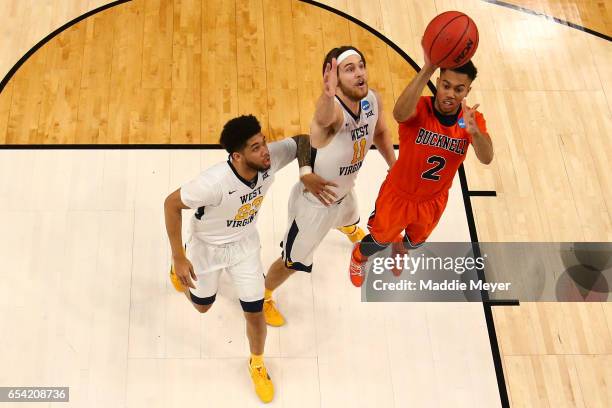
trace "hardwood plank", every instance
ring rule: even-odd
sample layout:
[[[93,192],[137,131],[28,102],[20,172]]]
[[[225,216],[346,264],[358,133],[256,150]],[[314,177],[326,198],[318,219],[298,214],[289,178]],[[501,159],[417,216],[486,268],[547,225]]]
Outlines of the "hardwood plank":
[[[357,17],[362,22],[379,31],[383,30],[383,17],[381,13],[381,9],[380,0],[373,1],[367,0],[350,0],[352,1],[347,1],[345,10],[347,10],[349,15]]]
[[[201,136],[201,90],[198,88],[180,88],[178,89],[172,89],[171,94],[170,133],[170,142],[174,144],[187,144],[200,143]]]
[[[115,119],[109,125],[108,142],[113,143],[133,144],[152,143],[170,143],[170,121],[171,89],[155,89],[129,88],[127,89],[112,89],[109,108],[109,116]]]
[[[201,131],[201,104],[202,90],[201,86],[202,54],[202,9],[201,2],[194,0],[176,0],[174,6],[174,22],[172,60],[171,130],[170,131],[171,143],[187,144],[192,143],[200,143]]]
[[[236,21],[237,15],[236,5],[234,1],[220,2],[212,0],[202,2],[202,62],[201,79],[202,83],[201,96],[201,136],[200,143],[218,143],[223,124],[238,114],[238,90],[237,79],[238,75],[237,60],[237,26]]]
[[[146,0],[144,4],[144,30],[142,50],[142,89],[170,89],[172,85],[173,41],[173,31],[174,13],[172,0]]]
[[[314,114],[316,101],[322,93],[322,72],[320,67],[327,51],[323,47],[323,40],[321,34],[323,21],[329,13],[322,13],[319,8],[297,0],[293,0],[291,4],[292,8],[293,30],[295,53],[298,57],[298,61],[308,61],[312,63],[305,65],[300,64],[295,68],[300,79],[297,87],[298,95],[297,101],[299,108],[300,132],[309,132],[312,119]]]
[[[320,62],[321,67],[325,56],[332,48],[339,47],[345,45],[351,45],[350,22],[342,17],[338,16],[338,15],[321,11],[322,23],[322,29],[323,47],[324,53],[320,59],[321,63]]]
[[[109,212],[99,214],[99,244],[97,256],[96,269],[105,272],[105,279],[99,281],[96,290],[98,294],[92,318],[91,349],[96,351],[90,354],[88,379],[87,384],[88,406],[96,407],[121,406],[125,404],[126,397],[127,367],[130,298],[130,286],[132,257],[134,214],[132,210],[125,212]]]
[[[81,88],[79,95],[79,105],[77,122],[75,134],[79,136],[75,139],[75,143],[94,144],[113,143],[109,136],[109,99],[110,87],[102,87],[100,88]]]
[[[80,87],[80,82],[85,34],[85,26],[81,24],[72,27],[55,38],[49,49],[47,56],[46,72],[44,76],[41,110],[36,139],[31,142],[44,144],[75,143]]]
[[[239,96],[238,101],[238,114],[253,114],[260,120],[263,134],[270,135],[268,104],[268,94],[267,89],[268,85],[266,67],[265,40],[263,6],[263,0],[236,0],[236,7],[236,47],[237,57],[236,61],[238,82],[237,91]]]
[[[202,11],[201,2],[196,0],[175,0],[174,5],[173,24],[172,57],[172,77],[171,82],[173,90],[180,89],[200,89],[201,85],[202,37]]]
[[[277,140],[300,133],[300,121],[298,97],[298,89],[301,84],[298,80],[299,64],[302,56],[295,54],[294,27],[295,22],[292,17],[292,1],[263,0],[263,10],[264,22],[266,82],[268,120],[269,124],[269,140]]]
[[[608,35],[612,35],[612,8],[609,3],[589,0],[574,0],[570,1],[564,0],[509,0],[510,3],[565,20],[591,29]]]
[[[111,85],[113,91],[119,89],[136,87],[140,87],[142,83],[142,73],[144,18],[143,10],[145,4],[144,0],[135,0],[124,4],[114,9],[114,32],[112,48]]]
[[[600,407],[608,405],[612,398],[612,355],[598,355],[588,356],[584,355],[578,356],[573,356],[574,363],[577,369],[577,375],[582,391],[585,407]]]
[[[108,45],[113,44],[114,38],[114,21],[117,15],[117,10],[113,9],[109,9],[95,15],[85,20],[82,24],[85,24],[85,35],[80,88],[90,89],[91,88],[108,88],[110,84],[111,71],[113,56],[113,48]]]
[[[12,80],[14,89],[6,135],[6,143],[11,144],[23,144],[34,143],[37,137],[39,119],[41,106],[42,86],[44,78],[46,55],[47,49],[42,49],[29,59],[27,64],[23,65],[17,72]]]
[[[560,407],[584,407],[583,397],[576,368],[571,356],[507,356],[505,360],[510,386],[513,407],[545,407],[549,406]]]
[[[0,144],[5,144],[6,142],[7,133],[10,114],[10,110],[12,102],[13,90],[13,82],[9,82],[0,94]]]

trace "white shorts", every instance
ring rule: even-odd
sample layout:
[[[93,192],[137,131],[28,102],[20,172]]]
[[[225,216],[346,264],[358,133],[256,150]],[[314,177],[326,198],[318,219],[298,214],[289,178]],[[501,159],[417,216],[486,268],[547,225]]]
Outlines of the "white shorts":
[[[201,300],[200,304],[209,304],[213,302],[218,289],[219,278],[223,270],[227,270],[236,288],[240,300],[244,302],[260,301],[264,296],[264,281],[263,268],[261,260],[261,248],[258,234],[256,232],[238,241],[222,245],[214,245],[206,243],[199,239],[193,237],[187,242],[186,253],[193,266],[197,279],[194,283],[196,289],[190,289],[192,295]]]
[[[328,207],[323,206],[320,202],[314,202],[305,195],[303,183],[299,182],[293,188],[289,197],[288,212],[288,226],[282,243],[283,249],[282,257],[285,262],[285,266],[290,269],[311,272],[314,252],[327,233],[331,228],[349,226],[359,222],[359,212],[356,197],[353,190],[335,204]]]

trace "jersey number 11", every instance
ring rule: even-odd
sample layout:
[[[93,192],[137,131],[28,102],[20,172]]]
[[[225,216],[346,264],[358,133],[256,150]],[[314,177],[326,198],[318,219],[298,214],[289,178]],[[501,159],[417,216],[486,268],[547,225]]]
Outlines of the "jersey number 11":
[[[354,142],[354,153],[353,158],[350,164],[354,164],[360,161],[362,161],[365,155],[366,144],[366,140],[367,139],[363,138]]]

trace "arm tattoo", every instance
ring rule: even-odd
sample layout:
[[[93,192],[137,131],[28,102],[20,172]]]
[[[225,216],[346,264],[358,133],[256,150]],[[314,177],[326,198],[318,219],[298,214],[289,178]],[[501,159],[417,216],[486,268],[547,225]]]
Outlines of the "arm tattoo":
[[[297,143],[297,156],[299,167],[308,166],[311,164],[310,158],[311,156],[311,148],[309,135],[305,134],[300,134],[291,138]]]

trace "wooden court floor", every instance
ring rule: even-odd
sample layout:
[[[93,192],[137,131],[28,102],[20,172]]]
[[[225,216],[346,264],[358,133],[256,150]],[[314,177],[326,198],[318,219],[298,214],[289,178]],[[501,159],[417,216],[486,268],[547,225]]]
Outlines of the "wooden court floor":
[[[228,157],[222,149],[155,149],[119,150],[97,149],[93,150],[42,150],[0,151],[0,221],[4,233],[0,238],[0,256],[6,269],[23,271],[6,277],[0,289],[0,324],[12,330],[0,332],[0,384],[41,384],[70,386],[70,407],[176,408],[194,405],[229,408],[258,406],[246,369],[247,345],[241,308],[231,278],[223,273],[216,303],[206,315],[199,315],[181,294],[177,294],[166,276],[170,259],[161,204],[168,193],[207,167]],[[345,265],[352,244],[338,231],[328,233],[314,257],[313,272],[296,274],[274,294],[288,324],[268,331],[265,357],[278,394],[270,406],[277,407],[445,407],[500,406],[494,364],[487,350],[490,344],[481,303],[407,302],[361,302],[361,292],[349,284]],[[261,207],[258,222],[264,268],[278,258],[287,220],[287,200],[299,173],[295,160],[279,172]],[[459,182],[450,191],[448,207],[430,241],[471,240]],[[385,160],[374,151],[367,157],[355,188],[362,220],[368,217],[376,197],[368,193],[373,185],[380,185],[386,174]],[[191,221],[185,212],[184,232]]]
[[[221,123],[240,112],[253,112],[262,118],[272,139],[306,130],[320,89],[320,60],[331,45],[352,42],[367,55],[371,87],[380,91],[389,110],[402,87],[416,72],[396,52],[369,32],[326,10],[297,1],[247,0],[242,1],[134,0],[94,15],[70,27],[31,55],[0,92],[0,142],[7,144],[214,143]],[[426,24],[436,13],[455,8],[472,15],[479,27],[482,41],[474,61],[481,71],[468,100],[480,103],[495,143],[496,158],[490,167],[478,165],[471,154],[465,165],[470,190],[496,190],[497,197],[471,197],[479,241],[610,241],[612,237],[612,178],[608,169],[612,153],[612,46],[606,40],[540,17],[477,0],[463,1],[327,0],[323,2],[378,30],[420,64],[423,60],[418,41]],[[519,307],[494,309],[495,323],[509,395],[513,406],[605,406],[612,398],[612,307],[608,304],[523,304]],[[107,1],[47,0],[27,2],[4,1],[2,18],[6,53],[0,59],[3,74],[8,72],[34,44],[61,25]],[[603,1],[517,1],[513,2],[610,35],[610,6]]]

